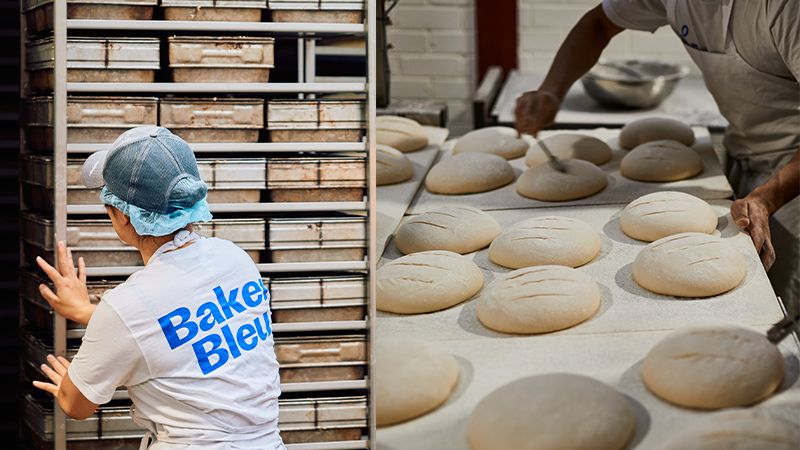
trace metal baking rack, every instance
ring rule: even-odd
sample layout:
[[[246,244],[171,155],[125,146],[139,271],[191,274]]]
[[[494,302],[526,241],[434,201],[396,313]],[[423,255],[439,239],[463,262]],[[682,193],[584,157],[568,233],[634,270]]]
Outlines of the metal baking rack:
[[[315,39],[343,35],[365,36],[367,61],[375,60],[375,0],[364,1],[364,18],[363,23],[219,22],[150,20],[88,20],[67,18],[68,1],[21,0],[21,87],[22,100],[33,94],[26,94],[25,45],[31,38],[25,35],[26,19],[24,13],[35,3],[47,3],[52,10],[52,36],[54,41],[53,84],[53,152],[53,212],[47,216],[53,221],[56,237],[67,237],[67,220],[105,213],[103,205],[67,204],[67,159],[74,154],[85,154],[107,149],[111,144],[67,143],[67,94],[96,94],[138,95],[145,93],[158,97],[162,94],[246,93],[260,96],[276,94],[295,94],[298,99],[314,99],[318,94],[357,93],[366,96],[366,137],[357,142],[280,142],[224,143],[224,152],[269,158],[271,154],[300,152],[361,153],[366,156],[366,194],[360,201],[231,203],[211,203],[212,213],[235,213],[240,217],[279,213],[283,218],[302,213],[350,213],[366,218],[365,257],[355,261],[258,262],[257,266],[264,276],[272,278],[288,277],[317,279],[334,274],[364,277],[363,314],[357,319],[284,322],[273,324],[273,332],[284,336],[320,334],[324,336],[361,334],[366,341],[365,375],[352,379],[282,383],[281,388],[290,398],[279,403],[299,410],[281,410],[281,416],[304,414],[303,393],[307,393],[316,417],[318,405],[331,403],[335,415],[337,402],[345,402],[355,409],[351,416],[335,418],[334,428],[351,428],[349,434],[327,434],[314,423],[310,425],[296,425],[292,419],[292,431],[300,430],[314,442],[293,441],[286,445],[289,450],[346,449],[372,448],[375,440],[374,413],[374,381],[371,376],[375,356],[372,351],[375,333],[369,320],[375,316],[374,293],[375,250],[368,237],[375,235],[376,200],[374,183],[369,182],[375,175],[374,136],[375,99],[375,64],[368,64],[366,82],[318,82],[315,78]],[[128,83],[67,82],[67,37],[99,31],[121,36],[128,30],[139,36],[150,32],[227,34],[231,36],[257,35],[297,39],[297,83],[214,83],[178,82]],[[76,428],[54,401],[53,408],[35,408],[25,412],[49,430],[45,439],[34,438],[35,444],[51,446],[55,450],[67,450],[68,435]],[[65,357],[68,351],[67,340],[82,337],[84,329],[68,328],[67,320],[52,312],[52,352]],[[142,268],[137,266],[106,267],[89,267],[86,274],[93,280],[127,276]],[[189,144],[197,154],[222,153],[220,143],[202,142]],[[20,155],[30,154],[21,131]],[[21,270],[39,271],[21,257]],[[114,401],[128,399],[126,390],[119,390]],[[20,317],[20,324],[27,324],[25,317]]]

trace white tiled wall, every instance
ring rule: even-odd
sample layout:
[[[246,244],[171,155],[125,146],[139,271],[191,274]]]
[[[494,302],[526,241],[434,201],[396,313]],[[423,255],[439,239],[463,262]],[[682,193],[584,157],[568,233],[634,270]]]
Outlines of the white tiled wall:
[[[474,21],[474,0],[401,0],[389,15],[393,24],[387,28],[388,42],[395,47],[389,51],[390,68],[392,72],[391,83],[392,102],[436,101],[448,103],[450,136],[459,136],[472,129],[471,99],[476,83]]]
[[[545,74],[549,67],[559,47],[571,29],[586,12],[601,2],[597,0],[518,0],[518,67],[522,72]],[[634,58],[661,59],[688,65],[693,74],[699,75],[699,71],[684,49],[680,41],[668,27],[663,27],[655,33],[627,30],[614,37],[601,56],[607,58]]]
[[[459,136],[472,128],[471,96],[482,74],[476,74],[474,19],[474,0],[401,0],[390,15],[393,24],[387,28],[388,41],[395,47],[389,51],[393,102],[434,101],[446,102],[449,108],[451,136]],[[598,4],[600,0],[518,0],[518,69],[527,73],[546,73],[559,47],[570,30],[583,14]],[[613,39],[602,55],[607,58],[622,57],[657,58],[687,64],[694,74],[699,74],[680,41],[668,27],[663,27],[654,34],[628,30]]]

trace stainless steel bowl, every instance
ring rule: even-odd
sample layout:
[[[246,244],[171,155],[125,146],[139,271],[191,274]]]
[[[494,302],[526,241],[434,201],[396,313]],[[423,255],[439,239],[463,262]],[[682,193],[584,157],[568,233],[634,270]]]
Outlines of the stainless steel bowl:
[[[652,60],[622,59],[618,60],[601,60],[581,79],[585,89],[590,96],[603,105],[616,108],[651,108],[658,105],[671,94],[679,81],[688,74],[689,70],[687,66]]]

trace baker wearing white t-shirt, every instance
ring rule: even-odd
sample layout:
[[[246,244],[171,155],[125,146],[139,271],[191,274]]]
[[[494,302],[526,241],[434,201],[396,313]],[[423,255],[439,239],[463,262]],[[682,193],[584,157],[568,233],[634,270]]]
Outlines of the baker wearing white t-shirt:
[[[733,203],[731,213],[737,224],[749,231],[765,268],[769,269],[777,259],[774,247],[779,248],[777,266],[769,273],[775,288],[789,303],[800,304],[800,187],[800,18],[800,2],[793,0],[754,1],[749,0],[603,0],[602,4],[585,14],[571,31],[557,53],[548,73],[538,90],[525,93],[518,99],[515,112],[517,130],[535,135],[542,129],[552,124],[560,105],[571,85],[594,65],[612,37],[626,29],[653,32],[663,26],[669,26],[701,71],[706,85],[728,123],[723,144],[734,162],[730,180],[737,195],[743,198]],[[775,214],[772,224],[775,233],[771,235],[769,218]]]
[[[132,400],[132,419],[150,431],[142,444],[153,450],[181,449],[226,450],[284,449],[277,427],[278,415],[279,378],[272,334],[268,292],[252,259],[232,242],[215,238],[203,238],[192,232],[190,223],[211,220],[204,183],[201,179],[190,146],[164,128],[144,127],[127,131],[117,139],[109,151],[93,154],[83,166],[83,181],[90,189],[104,186],[101,195],[118,236],[138,249],[147,265],[104,296],[95,309],[89,301],[83,260],[79,258],[76,274],[70,252],[61,241],[58,245],[59,271],[42,260],[37,260],[56,286],[56,294],[43,285],[39,289],[59,314],[87,325],[82,344],[71,364],[62,358],[47,357],[53,368],[42,366],[54,384],[34,382],[36,386],[54,394],[67,415],[81,420],[93,414],[98,405],[109,402],[118,386],[126,386]]]

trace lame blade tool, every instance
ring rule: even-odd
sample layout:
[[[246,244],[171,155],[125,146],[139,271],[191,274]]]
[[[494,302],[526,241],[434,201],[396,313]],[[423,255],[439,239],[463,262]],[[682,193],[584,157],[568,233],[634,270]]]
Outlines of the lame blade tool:
[[[777,344],[780,342],[792,332],[800,321],[800,311],[794,314],[785,318],[771,327],[767,332],[767,337],[770,342]]]
[[[567,172],[566,168],[551,152],[542,139],[536,139],[540,147],[544,152],[548,158],[551,165],[554,169],[560,172],[565,173]]]

